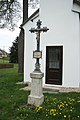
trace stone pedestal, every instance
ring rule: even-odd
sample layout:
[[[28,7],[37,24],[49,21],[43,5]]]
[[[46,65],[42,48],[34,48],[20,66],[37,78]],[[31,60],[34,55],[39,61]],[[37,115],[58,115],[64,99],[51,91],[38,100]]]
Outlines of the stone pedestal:
[[[28,104],[34,105],[37,106],[42,104],[44,100],[44,97],[42,87],[42,79],[44,75],[43,73],[38,73],[34,72],[30,74],[31,80],[32,78],[31,87],[31,92],[29,96],[28,97]]]

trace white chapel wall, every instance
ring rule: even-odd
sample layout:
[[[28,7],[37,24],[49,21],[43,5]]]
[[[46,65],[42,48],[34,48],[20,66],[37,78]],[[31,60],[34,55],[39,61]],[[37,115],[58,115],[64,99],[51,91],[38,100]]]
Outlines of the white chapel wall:
[[[46,46],[58,46],[63,45],[63,71],[62,86],[67,87],[79,87],[80,77],[79,72],[80,74],[80,66],[79,62],[80,58],[80,48],[79,31],[79,14],[71,11],[72,6],[73,4],[73,0],[41,0],[40,3],[40,18],[42,21],[42,26],[47,26],[50,30],[46,33],[41,33],[41,41],[42,59],[40,60],[41,64],[41,71],[45,73],[44,74],[43,84],[45,84],[45,75],[46,57]],[[31,34],[28,30],[32,27],[36,27],[36,23],[39,18],[39,17],[35,19],[34,22],[29,21],[24,25],[25,33],[24,53],[24,82],[30,82],[30,74],[34,69],[35,59],[33,59],[33,50],[37,49],[36,48],[36,38],[35,34]]]
[[[40,17],[43,22],[43,26],[45,26],[49,27],[50,30],[48,32],[41,35],[41,48],[43,53],[42,62],[41,68],[44,73],[44,78],[43,82],[45,85],[45,68],[46,56],[45,52],[46,50],[46,46],[52,46],[63,45],[63,75],[62,86],[67,87],[79,87],[79,54],[79,14],[71,11],[72,6],[73,4],[73,0],[41,0],[40,8]]]
[[[79,16],[79,88],[80,86],[80,14]]]
[[[24,82],[31,82],[30,75],[30,73],[34,70],[35,64],[35,59],[33,59],[33,52],[36,48],[36,38],[35,34],[30,32],[29,29],[30,31],[31,27],[36,27],[36,22],[38,18],[36,18],[33,22],[29,21],[24,25],[25,34],[24,47]]]

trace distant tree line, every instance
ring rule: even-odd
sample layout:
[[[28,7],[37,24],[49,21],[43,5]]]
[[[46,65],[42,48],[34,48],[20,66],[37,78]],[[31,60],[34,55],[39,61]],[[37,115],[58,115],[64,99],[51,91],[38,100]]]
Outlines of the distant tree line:
[[[10,52],[10,63],[18,63],[18,37],[17,37],[12,44],[12,45],[9,50]]]

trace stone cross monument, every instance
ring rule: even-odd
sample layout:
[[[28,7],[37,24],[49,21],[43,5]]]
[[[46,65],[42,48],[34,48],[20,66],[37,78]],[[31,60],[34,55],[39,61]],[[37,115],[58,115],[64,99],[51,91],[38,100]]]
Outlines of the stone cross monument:
[[[31,85],[31,92],[29,96],[28,97],[28,104],[35,105],[35,106],[40,105],[43,103],[44,99],[44,97],[42,89],[42,79],[44,75],[45,74],[41,72],[40,67],[39,59],[42,57],[42,52],[40,50],[40,33],[43,32],[47,32],[49,29],[46,27],[41,28],[41,22],[39,19],[37,22],[37,28],[31,28],[29,31],[32,33],[36,33],[37,46],[37,50],[33,51],[33,58],[37,59],[36,60],[35,67],[34,71],[30,74],[31,80],[32,78]]]

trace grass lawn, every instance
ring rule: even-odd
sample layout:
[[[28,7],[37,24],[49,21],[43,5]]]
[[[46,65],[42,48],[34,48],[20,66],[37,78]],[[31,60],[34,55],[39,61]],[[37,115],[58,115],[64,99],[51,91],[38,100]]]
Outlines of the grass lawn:
[[[0,59],[0,64],[4,64],[9,63],[9,58],[7,57],[8,58],[4,58]]]
[[[27,106],[27,98],[29,94],[29,92],[25,91],[18,90],[21,88],[25,86],[26,85],[17,85],[16,82],[21,81],[20,77],[18,77],[18,72],[17,74],[18,68],[17,64],[16,66],[15,64],[14,68],[5,69],[1,69],[0,72],[0,120],[80,120],[80,93],[67,93],[49,94],[44,94],[45,98],[43,105],[41,106],[33,107],[35,106]]]

